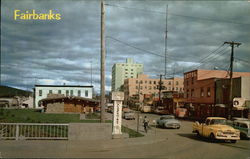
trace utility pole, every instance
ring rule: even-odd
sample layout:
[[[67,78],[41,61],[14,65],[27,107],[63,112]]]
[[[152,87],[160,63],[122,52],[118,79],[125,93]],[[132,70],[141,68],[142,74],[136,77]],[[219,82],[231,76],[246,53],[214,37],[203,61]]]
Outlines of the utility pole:
[[[168,31],[167,28],[168,14],[168,4],[166,7],[166,25],[165,38],[165,72],[164,75],[166,79],[167,71],[167,35]]]
[[[162,74],[160,74],[159,88],[159,98],[158,107],[160,105],[161,101],[161,97],[162,83]]]
[[[139,113],[140,99],[140,80],[138,80],[139,84],[138,91],[138,99],[139,105],[137,105],[137,132],[139,132]]]
[[[231,41],[233,42],[224,42],[224,44],[227,44],[231,45],[231,52],[230,67],[230,87],[229,85],[230,90],[229,95],[228,110],[228,119],[231,119],[231,114],[232,116],[231,112],[233,105],[233,93],[232,95],[233,91],[233,69],[234,53],[234,46],[236,45],[237,47],[242,44],[237,42]]]
[[[92,85],[92,59],[91,61],[91,87]]]
[[[104,117],[105,113],[105,11],[104,4],[103,0],[101,2],[101,102],[100,100],[101,108],[101,123],[104,123],[105,121],[105,115]]]

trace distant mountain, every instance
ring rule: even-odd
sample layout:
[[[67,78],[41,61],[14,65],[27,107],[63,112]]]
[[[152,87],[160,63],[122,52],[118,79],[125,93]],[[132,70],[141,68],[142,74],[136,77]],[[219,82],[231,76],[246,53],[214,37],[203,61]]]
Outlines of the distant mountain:
[[[1,85],[0,88],[0,97],[6,97],[21,96],[29,96],[33,93],[32,92],[19,89],[11,87]]]

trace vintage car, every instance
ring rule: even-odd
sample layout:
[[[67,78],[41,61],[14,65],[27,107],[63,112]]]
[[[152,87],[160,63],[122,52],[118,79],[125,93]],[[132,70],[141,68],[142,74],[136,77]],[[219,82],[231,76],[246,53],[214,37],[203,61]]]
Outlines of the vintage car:
[[[164,115],[160,117],[161,118],[156,121],[157,126],[159,126],[165,128],[175,128],[179,129],[181,126],[180,122],[176,119],[175,119],[174,115]]]
[[[243,119],[236,119],[238,120],[234,120],[232,124],[232,128],[233,126],[234,128],[239,130],[240,132],[240,137],[243,139],[250,139],[250,120],[246,119],[242,120]]]
[[[193,133],[195,133],[199,136],[201,136],[209,138],[212,142],[216,140],[227,140],[233,142],[231,143],[236,143],[236,141],[240,139],[240,131],[228,125],[226,125],[226,119],[221,117],[207,117],[205,123],[200,123],[196,121],[193,125]]]
[[[124,119],[129,120],[135,120],[135,115],[134,111],[130,110],[125,110],[127,111],[123,111],[122,116]]]

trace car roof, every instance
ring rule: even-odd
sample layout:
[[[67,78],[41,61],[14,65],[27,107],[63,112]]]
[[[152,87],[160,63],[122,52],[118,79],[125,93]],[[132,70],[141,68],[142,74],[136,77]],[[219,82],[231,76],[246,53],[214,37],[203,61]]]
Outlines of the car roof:
[[[207,117],[207,119],[211,119],[209,120],[214,119],[225,119],[227,118],[219,117]]]
[[[249,125],[250,124],[250,120],[236,120],[233,122],[244,123]]]

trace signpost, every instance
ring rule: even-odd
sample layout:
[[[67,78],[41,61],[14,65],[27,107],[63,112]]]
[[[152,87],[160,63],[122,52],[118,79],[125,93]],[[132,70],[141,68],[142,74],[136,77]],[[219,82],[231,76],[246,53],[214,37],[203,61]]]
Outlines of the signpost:
[[[122,120],[122,102],[124,99],[124,93],[122,92],[112,92],[112,99],[114,102],[113,120],[113,124],[112,135],[113,139],[116,138],[121,138],[122,136],[121,128],[122,122],[121,124]]]

